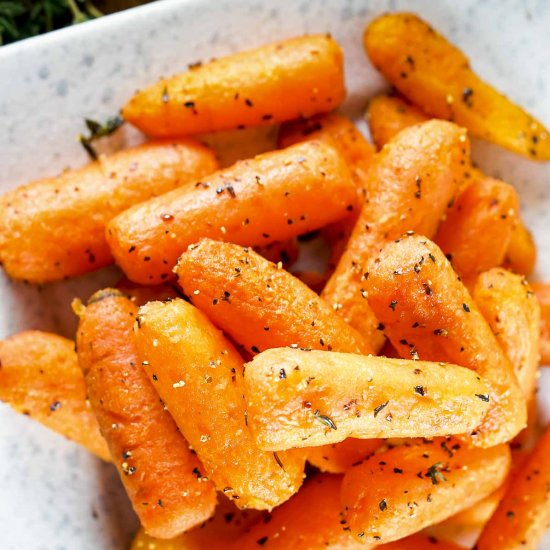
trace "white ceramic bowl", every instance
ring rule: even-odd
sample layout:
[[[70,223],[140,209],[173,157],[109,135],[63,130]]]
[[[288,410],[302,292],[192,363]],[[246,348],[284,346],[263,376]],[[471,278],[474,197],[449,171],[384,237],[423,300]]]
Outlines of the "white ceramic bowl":
[[[346,57],[346,77],[349,94],[343,110],[358,119],[369,97],[387,85],[367,61],[362,46],[362,32],[367,22],[381,12],[392,10],[414,10],[466,51],[475,69],[487,80],[550,126],[550,3],[543,0],[448,0],[436,2],[429,0],[166,0],[1,48],[0,52],[0,191],[35,178],[55,174],[67,166],[77,166],[88,160],[74,137],[83,130],[84,116],[102,120],[116,112],[134,90],[159,78],[185,69],[187,64],[302,33],[329,32],[343,45]],[[127,547],[137,524],[113,468],[98,461],[83,450],[27,419],[0,405],[0,547],[5,550],[72,549],[121,549]],[[97,287],[114,282],[118,275],[114,267],[93,275],[40,288],[11,283],[0,274],[0,338],[25,328],[40,328],[73,336],[76,322],[67,305],[73,296],[87,297]],[[534,163],[484,143],[475,142],[472,153],[483,169],[516,185],[521,195],[524,220],[534,233],[540,252],[537,275],[550,281],[550,165]],[[546,378],[541,379],[541,401],[550,401],[545,395]]]

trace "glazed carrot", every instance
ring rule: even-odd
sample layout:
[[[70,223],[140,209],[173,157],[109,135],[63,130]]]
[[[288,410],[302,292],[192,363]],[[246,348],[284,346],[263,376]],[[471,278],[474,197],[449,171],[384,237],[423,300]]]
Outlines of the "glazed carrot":
[[[73,342],[55,334],[37,331],[26,331],[14,335],[0,342],[0,400],[10,406],[16,411],[32,418],[51,429],[83,446],[99,457],[108,461],[110,457],[106,444],[99,431],[99,427],[86,396],[86,391],[81,371],[78,364]]]
[[[503,266],[511,270],[526,276],[531,275],[534,269],[537,253],[536,246],[532,235],[521,219],[513,230],[511,239],[508,246],[504,260]]]
[[[203,463],[205,473],[226,496],[233,499],[240,508],[270,509],[286,500],[297,491],[302,482],[304,459],[301,454],[262,452],[256,447],[248,427],[247,413],[244,400],[243,360],[229,342],[200,311],[183,300],[178,299],[168,302],[151,302],[140,308],[135,331],[137,344],[144,368],[182,432]]]
[[[450,123],[443,121],[431,121],[402,131],[375,157],[367,178],[368,200],[363,205],[360,216],[344,253],[334,273],[322,293],[323,298],[348,322],[369,340],[377,351],[382,346],[384,338],[374,314],[367,304],[363,277],[368,261],[377,254],[384,241],[397,238],[406,231],[412,230],[433,235],[449,203],[455,195],[463,169],[462,164],[468,161],[469,144],[465,131]]]
[[[453,440],[435,440],[408,445],[402,445],[375,455],[358,465],[349,469],[343,480],[341,500],[353,536],[367,544],[390,542],[419,531],[425,527],[439,522],[482,499],[497,489],[505,479],[510,466],[510,451],[507,445],[500,445],[487,449],[470,449]]]
[[[270,348],[293,345],[300,347],[368,354],[374,351],[357,331],[350,327],[317,295],[303,283],[286,271],[269,262],[250,249],[229,243],[203,239],[196,245],[191,246],[180,258],[175,269],[179,284],[190,300],[235,341],[254,354]]]
[[[316,447],[311,447],[307,449],[307,458],[308,462],[322,471],[332,473],[343,473],[354,464],[365,459],[369,456],[381,446],[383,442],[378,439],[362,439],[348,438],[338,443]]]
[[[43,283],[81,274],[98,269],[113,262],[105,237],[105,227],[110,220],[127,208],[208,174],[217,169],[217,162],[212,151],[194,140],[181,140],[174,142],[157,141],[121,151],[78,169],[67,171],[56,177],[39,180],[12,190],[0,197],[0,261],[9,277],[36,283]]]
[[[515,227],[518,222],[519,198],[514,188],[505,182],[486,177],[474,181],[461,193],[456,201],[448,211],[446,219],[442,222],[434,239],[436,243],[450,260],[454,268],[468,287],[472,286],[480,273],[502,264]]]
[[[466,128],[475,136],[491,141],[510,150],[536,160],[550,160],[550,142],[549,131],[538,121],[482,80],[474,73],[466,56],[419,17],[411,13],[394,13],[380,16],[369,24],[364,35],[364,46],[371,61],[402,94],[427,113],[440,118],[449,119]]]
[[[220,497],[220,501],[213,516],[200,525],[172,539],[158,539],[150,536],[141,528],[136,535],[129,550],[206,550],[226,550],[230,544],[258,520],[264,517],[264,513],[253,510],[241,510],[226,498]]]
[[[541,328],[540,345],[541,363],[544,365],[550,365],[550,284],[546,283],[535,283],[531,285],[540,304],[541,314]]]
[[[350,119],[342,115],[336,114],[329,114],[290,122],[282,125],[279,135],[279,147],[286,147],[310,139],[316,139],[328,142],[339,150],[348,165],[357,190],[360,204],[365,200],[366,196],[367,173],[373,160],[375,149],[362,135]],[[345,218],[322,229],[321,233],[331,246],[331,255],[329,261],[332,270],[339,261],[360,212],[356,209]]]
[[[214,486],[202,475],[202,465],[179,432],[176,425],[162,403],[138,361],[133,331],[137,307],[118,290],[108,289],[93,295],[81,317],[77,333],[78,359],[83,372],[90,401],[95,412],[103,435],[107,441],[111,455],[134,509],[147,533],[158,538],[171,538],[208,519],[214,512],[216,497]]]
[[[264,351],[245,366],[245,392],[249,425],[259,449],[278,451],[340,442],[349,437],[368,439],[394,437],[431,437],[453,434],[467,433],[478,426],[489,408],[489,398],[485,383],[471,370],[452,365],[312,350],[280,348]]]
[[[480,275],[474,288],[473,297],[480,311],[486,320],[501,347],[513,366],[517,379],[526,399],[530,399],[535,389],[538,371],[540,352],[540,306],[536,297],[524,277],[501,268],[495,268]]]
[[[342,49],[333,39],[325,35],[314,35],[294,38],[227,56],[193,68],[186,72],[158,82],[139,92],[123,107],[122,116],[146,134],[156,136],[169,136],[188,135],[261,125],[271,124],[333,110],[342,102],[345,96]]]
[[[388,94],[384,93],[374,97],[369,102],[366,113],[366,117],[374,144],[379,150],[398,133],[402,130],[409,127],[426,121],[430,119],[423,111],[402,97],[393,93]]]
[[[537,443],[533,451],[521,468],[512,479],[508,489],[495,513],[485,527],[476,545],[479,550],[509,550],[521,548],[535,550],[550,521],[550,470],[548,466],[548,455],[550,451],[550,428],[544,434]]]
[[[473,369],[489,385],[490,409],[482,424],[471,437],[474,444],[485,447],[508,441],[524,427],[526,422],[526,404],[512,367],[475,303],[439,248],[425,237],[417,236],[408,236],[385,246],[376,261],[371,262],[365,286],[368,296],[369,303],[384,326],[386,334],[402,357],[410,357],[436,361],[447,361]]]
[[[254,246],[287,239],[312,230],[345,216],[356,204],[355,189],[345,162],[334,148],[321,142],[313,141],[282,150],[263,154],[253,159],[242,161],[199,182],[185,186],[130,209],[116,217],[108,226],[107,238],[116,261],[132,281],[146,284],[157,283],[169,277],[179,255],[203,236]]]

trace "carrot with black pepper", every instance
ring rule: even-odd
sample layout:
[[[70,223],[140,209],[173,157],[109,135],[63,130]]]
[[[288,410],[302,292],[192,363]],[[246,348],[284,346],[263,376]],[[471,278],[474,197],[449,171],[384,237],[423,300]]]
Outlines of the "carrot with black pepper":
[[[366,439],[348,438],[340,442],[328,445],[307,448],[307,459],[309,463],[323,472],[334,473],[343,473],[354,464],[365,459],[382,446],[384,442],[378,439]]]
[[[337,42],[327,35],[312,35],[289,39],[231,55],[193,67],[186,72],[160,81],[138,92],[121,110],[124,118],[148,135],[159,136],[189,135],[277,123],[333,110],[343,101],[345,94],[342,51]]]
[[[371,61],[402,94],[427,113],[440,118],[452,120],[468,129],[472,135],[488,140],[517,153],[535,160],[550,160],[550,132],[537,120],[481,79],[471,68],[468,58],[427,23],[413,13],[392,13],[380,16],[370,23],[364,32],[364,46]]]
[[[244,399],[243,360],[231,344],[203,313],[181,298],[168,302],[150,302],[140,308],[135,329],[136,341],[143,367],[184,435],[204,465],[204,472],[224,494],[242,508],[270,509],[282,503],[298,490],[302,482],[304,459],[302,454],[261,452],[255,444],[248,427],[248,415]]]
[[[350,437],[367,439],[395,437],[430,437],[471,432],[481,423],[490,405],[487,386],[477,374],[468,369],[454,365],[312,350],[279,348],[264,351],[245,366],[245,392],[249,426],[260,449],[276,451],[336,443]]]
[[[110,456],[106,443],[100,433],[98,423],[87,399],[83,376],[78,364],[74,343],[70,340],[54,334],[37,331],[26,331],[14,335],[0,342],[0,400],[19,412],[32,418],[56,432],[81,445],[104,460],[110,460]]]
[[[469,143],[465,131],[454,124],[444,121],[430,121],[402,131],[375,157],[367,177],[368,200],[364,203],[358,220],[344,252],[333,274],[322,293],[322,297],[348,322],[369,340],[376,351],[382,346],[384,338],[377,319],[368,305],[364,278],[367,263],[376,256],[385,241],[397,238],[405,232],[411,230],[433,235],[450,202],[456,194],[465,163],[469,162]]]
[[[78,359],[83,372],[90,401],[99,423],[101,431],[107,441],[112,458],[133,506],[146,532],[160,538],[171,538],[207,520],[214,512],[216,497],[214,485],[204,476],[202,465],[180,433],[139,362],[133,334],[133,328],[138,308],[118,290],[107,289],[93,295],[81,315],[77,335]]]
[[[360,464],[351,468],[346,472],[342,486],[341,501],[345,511],[344,516],[350,526],[352,535],[366,544],[380,544],[397,540],[417,532],[428,526],[439,522],[486,497],[498,488],[507,476],[510,466],[510,451],[508,445],[500,445],[487,449],[469,448],[454,439],[437,439],[401,445],[372,456]]]
[[[96,270],[113,262],[105,236],[105,227],[112,218],[131,206],[173,189],[215,171],[218,166],[213,151],[193,140],[151,142],[104,157],[81,168],[67,171],[56,177],[38,180],[10,191],[0,197],[0,262],[9,277],[35,283],[41,283],[58,280]]]
[[[516,435],[526,424],[526,402],[513,370],[512,366],[467,290],[459,280],[451,265],[439,248],[424,236],[407,236],[386,245],[379,255],[370,263],[365,282],[369,303],[383,325],[385,333],[402,357],[435,361],[447,361],[475,370],[489,386],[490,409],[479,428],[468,438],[476,445],[485,447],[508,441]]]
[[[249,160],[241,161],[202,180],[188,185],[132,208],[116,217],[108,226],[107,238],[116,261],[132,281],[145,284],[157,283],[169,277],[179,255],[203,236],[245,245],[256,246],[284,240],[315,229],[345,216],[356,203],[355,188],[344,160],[334,148],[321,142],[311,141],[282,150],[266,153]]]

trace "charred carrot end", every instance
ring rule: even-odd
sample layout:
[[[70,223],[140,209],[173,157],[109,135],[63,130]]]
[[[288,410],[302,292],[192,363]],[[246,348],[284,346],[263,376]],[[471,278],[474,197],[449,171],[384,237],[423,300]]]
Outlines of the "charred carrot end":
[[[379,150],[398,133],[402,130],[411,126],[427,121],[430,117],[420,109],[409,102],[404,98],[395,94],[381,94],[370,99],[367,109],[366,116],[373,141]]]
[[[267,153],[250,160],[241,161],[198,182],[180,188],[130,209],[116,217],[108,226],[107,237],[115,259],[131,280],[144,284],[155,284],[169,278],[179,255],[203,236],[250,246],[264,245],[274,241],[282,241],[315,229],[346,216],[356,205],[356,192],[347,167],[342,157],[332,146],[316,141],[295,145],[285,150]]]
[[[249,424],[259,448],[275,451],[335,443],[351,437],[368,439],[394,437],[428,437],[469,432],[479,425],[489,407],[487,387],[473,371],[457,366],[341,353],[279,348],[263,352],[246,365],[245,380]]]
[[[307,449],[306,456],[308,462],[322,471],[330,473],[343,473],[354,464],[366,459],[383,444],[383,440],[377,439],[365,439],[347,438],[341,442],[317,447],[311,447]]]
[[[540,353],[541,357],[541,363],[544,365],[550,365],[550,283],[533,283],[532,288],[535,293],[540,305],[541,317]]]
[[[90,401],[99,423],[103,435],[107,441],[111,455],[134,509],[147,533],[158,538],[171,538],[205,521],[213,514],[216,503],[215,487],[204,475],[203,468],[162,403],[138,359],[133,333],[133,326],[138,308],[118,291],[111,289],[93,295],[80,320],[77,336],[79,362],[83,372]]]
[[[168,302],[151,302],[140,308],[135,331],[137,344],[143,365],[163,401],[204,466],[204,474],[213,481],[217,488],[240,507],[246,508],[269,509],[280,504],[297,491],[302,482],[304,459],[301,454],[262,452],[256,447],[248,426],[248,415],[243,398],[243,360],[218,329],[197,309],[183,300],[178,299]]]
[[[354,537],[367,544],[377,544],[397,540],[443,520],[489,495],[503,483],[510,466],[510,452],[507,445],[501,445],[487,449],[473,449],[463,446],[455,440],[440,439],[419,444],[403,445],[375,455],[359,465],[351,468],[344,477],[341,498],[346,511],[345,515]]]
[[[269,348],[293,345],[299,347],[360,353],[373,353],[371,346],[359,333],[349,326],[313,291],[279,265],[268,262],[249,248],[207,239],[203,239],[182,255],[175,270],[180,286],[193,303],[238,343],[254,354]]]
[[[277,123],[333,110],[341,103],[345,96],[342,49],[333,39],[325,35],[313,35],[290,39],[232,55],[195,67],[186,72],[158,82],[135,95],[121,111],[125,119],[147,134],[155,136],[171,136],[188,135]]]
[[[193,181],[216,170],[218,166],[213,152],[195,140],[180,140],[176,142],[153,142],[115,153],[81,168],[65,172],[57,177],[39,180],[17,188],[0,197],[0,261],[9,277],[36,283],[54,281],[96,270],[113,262],[105,236],[105,228],[108,222],[118,214],[133,205],[174,189],[186,182]]]
[[[503,261],[515,228],[518,222],[519,206],[519,198],[516,191],[511,185],[499,180],[485,177],[473,182],[462,192],[448,212],[446,218],[440,226],[434,240],[450,260],[453,266],[467,286],[473,285],[477,276],[482,272],[501,265]]]
[[[532,235],[521,219],[520,219],[513,232],[504,258],[504,267],[521,274],[527,276],[533,272],[536,261],[537,251],[535,243]]]
[[[550,516],[550,508],[548,504],[550,496],[550,470],[548,466],[548,455],[550,451],[550,430],[547,429],[522,467],[512,478],[508,489],[495,513],[485,527],[477,543],[478,550],[510,550],[518,548],[536,549],[547,527]]]
[[[323,298],[348,322],[369,340],[377,351],[382,346],[384,339],[379,323],[368,304],[365,283],[365,275],[367,263],[377,255],[383,243],[411,230],[433,235],[450,201],[454,198],[464,169],[463,165],[468,162],[469,144],[465,131],[454,124],[443,121],[430,121],[420,125],[409,128],[398,134],[375,158],[367,177],[368,201],[364,203],[358,220],[344,252],[331,278],[322,293]]]
[[[501,268],[495,268],[480,275],[475,286],[473,296],[477,305],[514,369],[517,379],[526,399],[531,399],[536,383],[538,371],[540,352],[540,306],[536,297],[525,278]]]
[[[436,361],[447,361],[473,369],[483,378],[489,387],[490,409],[482,424],[471,437],[473,444],[485,447],[508,441],[526,425],[526,403],[510,363],[465,287],[458,279],[451,265],[437,246],[423,236],[404,236],[396,242],[387,244],[375,260],[371,263],[365,283],[369,302],[384,327],[385,333],[402,357]]]
[[[452,120],[468,129],[472,134],[535,160],[550,160],[550,132],[538,121],[482,80],[472,71],[469,61],[461,51],[451,44],[424,21],[412,13],[393,13],[383,15],[370,23],[364,34],[364,46],[371,61],[402,94],[427,113],[437,117]]]
[[[86,389],[75,351],[74,342],[54,334],[37,331],[26,331],[14,335],[0,342],[0,400],[10,406],[16,411],[31,417],[51,429],[83,446],[96,455],[105,460],[110,460],[110,456],[106,443],[100,433],[97,421],[86,397]]]

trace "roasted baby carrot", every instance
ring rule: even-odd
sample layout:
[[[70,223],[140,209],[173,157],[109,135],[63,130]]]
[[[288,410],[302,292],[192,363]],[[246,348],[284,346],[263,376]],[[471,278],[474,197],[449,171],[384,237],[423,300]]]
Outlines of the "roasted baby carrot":
[[[279,147],[286,147],[310,139],[318,139],[329,143],[338,149],[347,163],[356,186],[360,204],[365,200],[367,192],[366,187],[368,170],[372,162],[375,151],[374,147],[363,137],[361,133],[349,118],[338,114],[329,114],[290,122],[282,125],[279,134]],[[331,251],[329,265],[332,270],[338,262],[355,224],[360,211],[356,209],[345,218],[321,229],[321,233],[330,245]]]
[[[248,351],[255,353],[271,348],[294,345],[300,347],[368,354],[374,352],[369,344],[357,331],[350,327],[313,291],[287,271],[261,257],[251,249],[208,239],[204,239],[182,254],[175,269],[179,284],[189,299],[217,325]]]
[[[511,185],[497,179],[482,177],[474,181],[461,192],[453,206],[448,210],[446,219],[440,225],[434,240],[451,262],[454,268],[468,287],[473,285],[477,276],[481,273],[502,264],[515,227],[518,223],[519,199],[516,191]]]
[[[417,107],[402,97],[394,93],[377,95],[370,100],[367,108],[366,115],[370,131],[374,143],[379,150],[398,133],[402,130],[411,126],[427,121],[430,117]]]
[[[411,230],[433,235],[449,203],[456,194],[464,163],[468,162],[469,143],[465,131],[453,124],[443,121],[430,121],[401,131],[375,158],[367,178],[368,200],[364,203],[358,220],[346,248],[334,273],[323,291],[322,296],[341,316],[369,340],[377,351],[382,345],[384,339],[377,320],[366,300],[364,277],[367,263],[376,255],[385,241],[397,238],[405,232]]]
[[[482,80],[474,73],[466,56],[414,13],[393,13],[383,15],[371,22],[365,30],[364,45],[368,55],[375,66],[402,94],[427,113],[440,118],[452,120],[468,129],[472,135],[491,141],[510,150],[536,160],[550,160],[550,132],[538,121]]]
[[[550,365],[550,284],[546,283],[533,283],[532,288],[535,293],[540,305],[541,315],[541,326],[540,347],[541,363],[544,365]]]
[[[37,331],[26,331],[14,335],[0,342],[0,400],[10,406],[16,411],[31,417],[51,429],[83,446],[96,455],[105,460],[111,460],[105,441],[101,435],[95,416],[86,397],[86,391],[83,376],[78,364],[73,342],[55,334]]]
[[[474,444],[485,447],[508,441],[524,427],[526,422],[526,403],[510,363],[464,285],[459,281],[451,265],[437,246],[424,237],[414,235],[404,237],[385,246],[375,261],[371,262],[365,284],[369,303],[385,328],[385,333],[402,356],[434,361],[447,361],[473,369],[489,386],[490,409],[483,422],[471,437]]]
[[[367,458],[384,443],[378,439],[364,439],[348,438],[338,443],[316,447],[311,447],[307,449],[307,458],[308,462],[322,471],[332,473],[343,473],[354,464]]]
[[[104,157],[79,169],[67,171],[56,177],[39,180],[12,190],[0,197],[0,262],[9,276],[35,283],[44,283],[92,271],[111,263],[113,259],[105,238],[105,227],[110,220],[125,209],[213,172],[218,168],[213,151],[193,140],[152,142]]]
[[[501,268],[495,268],[480,275],[475,285],[473,297],[480,311],[488,323],[498,342],[511,363],[520,386],[527,400],[533,396],[537,379],[540,353],[540,306],[536,297],[524,277]]]
[[[274,451],[336,443],[350,437],[367,439],[394,437],[432,437],[450,434],[468,433],[480,424],[489,407],[488,388],[477,374],[468,369],[454,365],[312,350],[279,348],[264,351],[245,366],[245,392],[249,426],[259,448]]]
[[[227,339],[198,309],[180,298],[169,302],[150,302],[140,308],[135,329],[136,340],[143,366],[180,429],[204,465],[204,472],[225,495],[234,500],[236,505],[242,508],[270,509],[286,500],[297,491],[302,482],[304,459],[301,454],[264,452],[257,448],[248,427],[248,414],[244,403],[243,360]]]
[[[536,261],[537,253],[535,242],[531,233],[520,219],[513,231],[504,259],[504,267],[521,274],[527,276],[533,272]]]
[[[169,277],[179,255],[203,236],[253,246],[284,240],[318,228],[343,217],[356,206],[356,191],[343,157],[333,147],[315,140],[282,150],[260,155],[250,160],[241,161],[196,183],[187,185],[130,209],[116,217],[108,226],[107,238],[116,261],[132,281],[146,284],[157,283]]]
[[[475,547],[480,550],[509,550],[523,548],[530,550],[536,550],[550,520],[550,469],[548,465],[548,456],[550,452],[550,429],[547,428],[544,434],[539,440],[534,449],[521,468],[512,478],[508,489],[494,514],[485,527]]]
[[[122,109],[123,117],[146,134],[156,136],[171,136],[188,135],[261,125],[271,124],[330,111],[337,107],[345,97],[342,50],[334,40],[326,35],[312,35],[285,40],[228,56],[194,67],[184,73],[160,81],[136,94]]]
[[[202,466],[179,431],[138,361],[133,331],[137,307],[117,289],[107,289],[93,295],[81,316],[77,333],[78,359],[83,372],[90,401],[98,420],[101,431],[107,441],[112,458],[133,506],[146,532],[155,537],[170,538],[203,522],[213,514],[216,503],[216,494],[213,484],[202,474]]]
[[[487,449],[468,448],[454,440],[437,440],[398,446],[373,456],[362,463],[349,469],[343,480],[341,500],[353,536],[367,544],[378,544],[397,540],[443,520],[489,495],[502,484],[510,468],[510,451],[507,445],[500,445]]]

